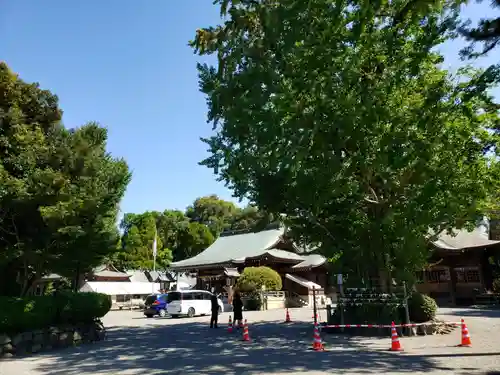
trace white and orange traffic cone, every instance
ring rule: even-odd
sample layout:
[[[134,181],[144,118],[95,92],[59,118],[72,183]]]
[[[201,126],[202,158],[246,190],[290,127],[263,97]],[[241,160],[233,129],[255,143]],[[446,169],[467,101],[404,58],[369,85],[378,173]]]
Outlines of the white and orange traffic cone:
[[[243,336],[242,341],[250,341],[249,331],[248,328],[247,321],[246,319],[243,328]]]
[[[472,345],[470,335],[467,327],[464,321],[464,319],[461,319],[461,343],[457,346],[464,347],[471,347]]]
[[[392,322],[391,327],[391,346],[390,351],[403,351],[403,349],[400,343],[396,328],[394,322]]]
[[[232,333],[233,329],[233,324],[232,320],[231,315],[229,315],[229,319],[227,331],[229,332],[227,333]]]
[[[286,310],[286,316],[285,323],[291,323],[291,319],[288,308]]]
[[[314,332],[312,349],[315,351],[324,351],[324,348],[319,331],[317,324],[314,324]]]

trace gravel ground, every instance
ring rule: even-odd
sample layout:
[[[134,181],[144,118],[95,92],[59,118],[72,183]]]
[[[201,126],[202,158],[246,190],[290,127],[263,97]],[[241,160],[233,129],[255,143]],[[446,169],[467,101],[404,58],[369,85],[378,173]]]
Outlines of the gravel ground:
[[[108,329],[108,341],[19,359],[0,361],[0,375],[68,375],[197,374],[305,374],[310,375],[340,373],[345,374],[373,374],[382,372],[388,374],[486,374],[490,371],[500,370],[500,348],[498,336],[500,332],[500,310],[456,309],[441,309],[439,318],[449,321],[459,321],[462,316],[468,325],[473,344],[473,348],[461,348],[455,347],[460,341],[460,332],[457,328],[452,334],[401,338],[405,352],[397,353],[388,351],[391,338],[350,338],[324,334],[327,352],[314,352],[309,349],[312,343],[312,311],[308,309],[291,309],[292,324],[283,324],[285,311],[247,312],[251,343],[241,342],[241,330],[230,334],[226,330],[229,313],[222,314],[219,330],[208,328],[209,317],[177,319],[162,318],[146,319],[138,311],[124,311],[110,312],[103,320]]]

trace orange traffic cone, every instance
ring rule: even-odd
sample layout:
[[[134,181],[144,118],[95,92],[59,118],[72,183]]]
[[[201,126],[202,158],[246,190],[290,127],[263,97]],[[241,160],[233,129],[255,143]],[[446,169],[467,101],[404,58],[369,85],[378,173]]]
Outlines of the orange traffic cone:
[[[285,323],[290,323],[291,321],[291,320],[288,308],[286,310],[286,316]]]
[[[312,349],[315,351],[323,351],[324,349],[324,348],[319,331],[317,324],[315,324],[314,327],[314,331],[313,344]]]
[[[230,333],[232,333],[233,329],[233,324],[232,319],[230,314],[229,319],[227,331]]]
[[[460,344],[457,346],[464,347],[471,347],[472,345],[468,329],[464,321],[464,319],[461,319],[461,344]]]
[[[403,349],[400,343],[396,328],[394,322],[392,322],[391,327],[391,346],[390,351],[403,351]]]
[[[247,320],[246,319],[243,328],[243,337],[242,341],[250,341],[249,332],[247,322]]]

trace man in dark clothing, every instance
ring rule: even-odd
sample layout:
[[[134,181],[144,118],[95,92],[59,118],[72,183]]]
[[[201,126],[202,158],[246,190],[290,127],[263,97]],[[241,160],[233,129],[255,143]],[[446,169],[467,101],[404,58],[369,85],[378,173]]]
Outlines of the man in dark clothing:
[[[218,325],[218,318],[219,308],[217,296],[214,294],[212,294],[211,299],[211,313],[210,328],[218,328],[217,323]]]

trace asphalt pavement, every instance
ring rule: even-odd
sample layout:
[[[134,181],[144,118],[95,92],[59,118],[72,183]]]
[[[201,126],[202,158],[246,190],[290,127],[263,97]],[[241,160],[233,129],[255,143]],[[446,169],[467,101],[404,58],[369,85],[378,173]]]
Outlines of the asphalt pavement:
[[[247,312],[245,316],[249,323],[250,342],[243,342],[241,330],[227,333],[228,313],[221,314],[218,330],[208,328],[209,317],[181,318],[145,318],[139,311],[124,311],[110,312],[103,320],[108,329],[108,339],[104,342],[0,362],[0,375],[63,375],[200,374],[267,374],[310,375],[340,373],[345,374],[373,374],[377,373],[396,374],[483,374],[500,369],[500,310],[440,309],[440,317],[449,321],[459,321],[462,316],[468,324],[473,343],[473,348],[458,348],[460,333],[458,329],[451,334],[401,338],[404,353],[389,352],[390,338],[376,338],[323,335],[327,350],[323,352],[310,351],[312,340],[312,311],[308,309],[291,309],[292,324],[284,324],[285,310],[274,310],[262,312]]]

